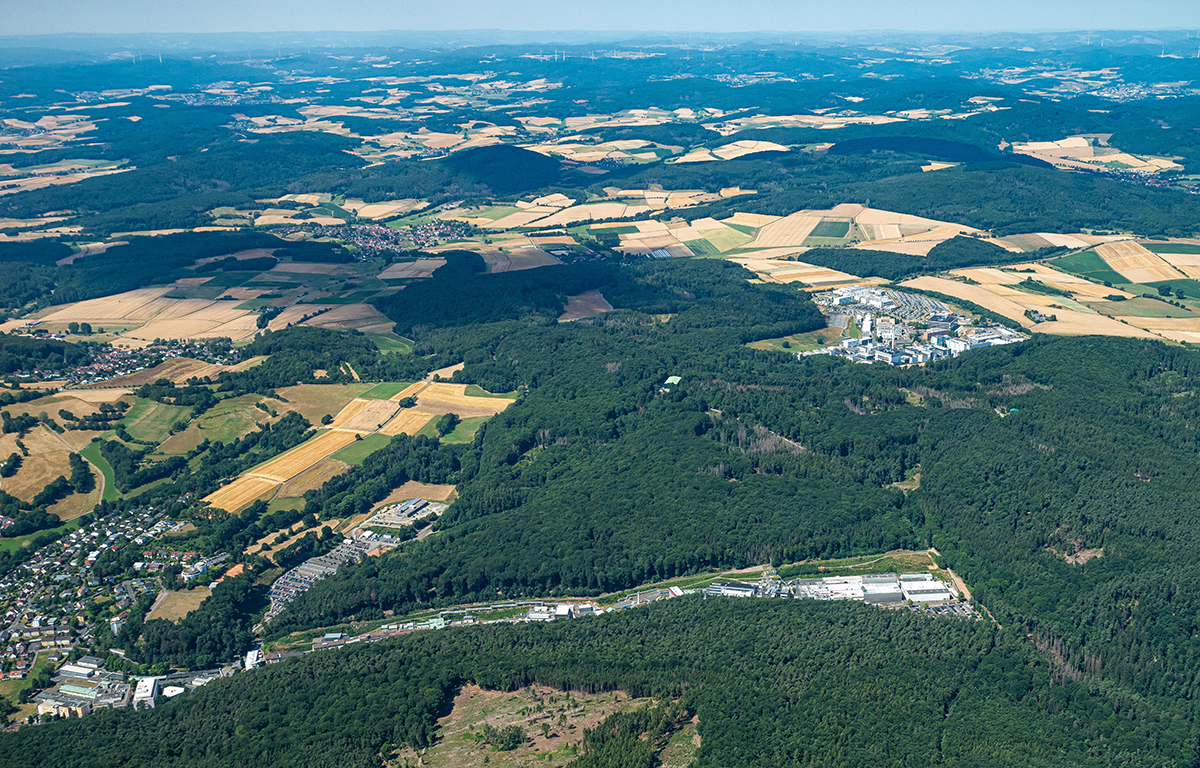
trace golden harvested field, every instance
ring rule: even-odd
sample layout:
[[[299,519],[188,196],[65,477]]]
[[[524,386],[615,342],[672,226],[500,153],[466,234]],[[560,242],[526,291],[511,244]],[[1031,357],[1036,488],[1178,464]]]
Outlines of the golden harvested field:
[[[2,479],[2,487],[6,492],[27,502],[31,501],[48,484],[61,475],[69,478],[71,473],[69,462],[70,451],[60,445],[57,452],[35,453],[31,447],[31,456],[24,457],[21,467],[14,476]],[[1,461],[10,455],[11,451],[0,457]]]
[[[567,322],[594,316],[612,311],[612,307],[599,290],[594,290],[573,296],[567,296],[568,300],[562,315],[558,317],[558,322]]]
[[[373,432],[379,429],[390,419],[394,416],[399,409],[399,405],[394,401],[373,399],[364,401],[366,404],[349,417],[343,420],[341,414],[329,427],[343,429],[359,432]]]
[[[243,479],[254,478],[269,480],[279,484],[297,475],[338,450],[355,441],[356,434],[348,431],[322,431],[320,434],[288,452],[260,466],[249,471]]]
[[[257,500],[274,494],[281,483],[275,481],[253,476],[243,476],[203,499],[212,505],[230,512],[236,512]]]
[[[1116,271],[1135,283],[1143,283],[1182,278],[1186,276],[1158,256],[1134,241],[1122,241],[1095,246],[1095,252]]]
[[[1027,329],[1035,326],[1023,313],[1028,309],[1056,315],[1057,321],[1037,325],[1037,331],[1062,335],[1104,335],[1145,338],[1162,338],[1161,334],[1154,333],[1133,325],[1126,325],[1106,316],[1069,309],[1057,309],[1048,307],[1057,300],[1053,297],[1026,293],[1004,285],[972,285],[946,279],[926,276],[907,281],[900,285],[934,291],[964,299],[1016,321]],[[1142,322],[1148,318],[1137,318]]]
[[[782,217],[769,215],[738,212],[727,219],[723,220],[723,223],[760,228],[780,219]]]
[[[123,388],[114,388],[112,389],[78,389],[66,390],[60,393],[59,397],[69,397],[86,403],[111,403],[133,393],[133,389]]]
[[[253,332],[255,315],[246,310],[238,310],[233,302],[218,302],[201,299],[170,299],[163,297],[176,286],[139,289],[57,308],[42,318],[48,325],[72,322],[87,322],[98,328],[114,324],[126,329],[122,332],[134,344],[158,338],[206,338],[214,336],[231,336],[237,338]],[[0,330],[8,331],[20,325],[21,321],[10,321],[0,326]]]
[[[1050,233],[1037,233],[1036,236],[1046,241],[1051,245],[1070,248],[1083,248],[1088,247],[1089,243],[1076,237],[1069,235]]]
[[[756,238],[744,247],[749,248],[771,248],[791,246],[801,246],[821,220],[820,215],[813,215],[807,212],[800,212],[763,226],[759,231]]]
[[[1133,294],[1114,288],[1109,288],[1076,276],[1064,273],[1040,263],[1033,264],[1017,264],[1004,269],[992,268],[974,268],[966,270],[954,270],[953,274],[966,276],[984,285],[1014,285],[1026,279],[1030,279],[1089,298],[1103,298],[1109,295],[1121,295],[1132,299]]]
[[[372,401],[365,399],[354,399],[345,406],[328,426],[333,427],[339,427],[352,419]]]
[[[873,250],[912,255],[926,256],[940,241],[931,240],[922,242],[918,241],[902,241],[868,241],[856,244],[854,248],[866,250]]]
[[[98,472],[93,469],[92,474],[95,480],[95,486],[92,492],[84,495],[73,493],[62,500],[47,507],[47,512],[56,516],[62,521],[66,522],[89,512],[100,502],[101,492],[100,486],[103,481]]]
[[[1190,278],[1196,279],[1200,279],[1200,254],[1190,254],[1162,253],[1157,255],[1172,266],[1182,272]]]
[[[280,489],[279,496],[284,498],[301,497],[309,490],[317,490],[326,482],[336,476],[350,469],[352,465],[330,457],[324,459],[287,482]]]
[[[415,382],[389,399],[396,402],[415,395],[428,386],[428,382]],[[437,371],[432,373],[439,373]]]
[[[373,510],[395,503],[415,498],[444,502],[452,500],[456,495],[456,485],[442,485],[428,484],[415,481],[409,481],[400,487],[395,489],[386,497],[375,505]]]
[[[420,411],[413,409],[404,409],[385,425],[378,433],[389,436],[403,434],[415,434],[439,414]]]
[[[798,281],[813,285],[845,284],[863,282],[861,277],[804,262],[767,259],[754,257],[737,257],[729,259],[757,274],[761,279],[771,282],[791,282]]]
[[[1192,318],[1156,318],[1127,316],[1122,318],[1128,323],[1173,340],[1200,343],[1200,321]],[[1121,305],[1115,305],[1112,309],[1119,311]]]
[[[211,595],[210,588],[198,587],[192,590],[184,590],[176,592],[169,591],[161,595],[152,612],[147,616],[147,620],[160,619],[176,622],[186,617],[189,612],[199,607],[201,603]]]
[[[426,377],[426,381],[431,381],[438,377],[442,380],[447,380],[453,377],[454,373],[465,368],[465,363],[459,363],[431,371]]]
[[[502,411],[514,401],[504,398],[498,398],[467,396],[465,392],[467,385],[442,382],[433,382],[418,395],[418,402],[425,400],[436,401],[479,408],[491,409],[496,413]]]
[[[30,501],[49,483],[61,475],[67,477],[71,475],[69,460],[71,450],[68,446],[77,447],[79,442],[86,442],[94,433],[86,433],[86,439],[79,433],[68,433],[72,440],[62,441],[45,426],[40,425],[21,438],[30,455],[24,457],[20,468],[13,477],[0,479],[0,488],[24,501]],[[22,453],[16,444],[18,437],[14,434],[0,435],[0,462],[13,453]]]

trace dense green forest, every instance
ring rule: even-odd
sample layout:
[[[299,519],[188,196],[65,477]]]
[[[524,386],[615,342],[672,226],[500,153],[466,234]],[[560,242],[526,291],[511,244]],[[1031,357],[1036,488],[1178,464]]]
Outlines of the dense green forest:
[[[941,272],[973,266],[1008,264],[1053,257],[1065,249],[1057,248],[1045,248],[1036,253],[1010,252],[994,244],[963,236],[957,236],[934,246],[926,256],[850,248],[812,248],[801,256],[807,262],[862,276],[880,276],[892,281],[912,275]]]
[[[321,581],[271,624],[273,634],[430,605],[534,594],[593,594],[703,569],[875,552],[898,547],[936,546],[1003,622],[1021,624],[1057,655],[1061,676],[1109,681],[1136,696],[1192,696],[1196,667],[1179,616],[1193,616],[1194,501],[1193,385],[1200,361],[1194,352],[1139,340],[1049,338],[980,352],[921,369],[850,366],[821,357],[801,362],[740,346],[749,341],[817,327],[820,320],[799,293],[744,282],[745,273],[722,262],[690,262],[622,268],[655,297],[647,306],[676,313],[668,321],[624,311],[563,326],[530,320],[432,330],[419,343],[468,362],[459,377],[497,391],[527,386],[529,394],[480,430],[474,451],[459,457],[460,500],[435,524],[439,535]],[[890,486],[920,465],[922,487],[906,494]],[[1065,563],[1061,555],[1102,547],[1104,554],[1079,566]],[[658,388],[668,375],[681,375],[682,385],[665,395]],[[311,511],[324,509],[318,494]]]
[[[0,737],[0,766],[379,765],[399,746],[426,747],[453,691],[467,682],[505,691],[529,683],[656,696],[660,707],[611,717],[586,737],[579,767],[653,766],[664,737],[694,713],[700,720],[699,766],[1196,766],[1200,733],[1200,518],[1198,352],[1137,339],[1041,338],[908,370],[752,350],[748,343],[822,329],[826,321],[795,287],[751,283],[742,268],[720,261],[647,262],[617,258],[491,275],[479,255],[451,252],[433,276],[372,302],[413,345],[411,354],[384,354],[362,333],[302,327],[261,334],[243,352],[271,359],[206,386],[147,385],[138,395],[204,413],[232,396],[272,397],[295,383],[370,381],[411,381],[461,361],[453,380],[519,396],[463,444],[403,435],[304,496],[304,509],[273,510],[263,501],[231,515],[198,501],[255,464],[312,438],[312,424],[295,412],[234,440],[205,441],[186,454],[155,462],[136,441],[105,439],[99,449],[126,499],[99,504],[92,518],[148,506],[197,527],[172,545],[231,554],[249,567],[180,622],[146,621],[149,600],[135,604],[117,636],[101,624],[96,647],[122,649],[132,664],[202,668],[244,653],[264,604],[263,559],[241,554],[250,543],[299,522],[307,533],[275,558],[288,567],[339,542],[328,521],[364,512],[409,480],[456,485],[459,496],[424,539],[343,569],[311,588],[266,627],[269,636],[497,598],[598,594],[704,570],[935,547],[997,621],[954,622],[858,605],[692,599],[553,626],[459,628],[285,662],[165,701],[157,712],[106,712]],[[654,216],[724,219],[736,210],[781,215],[848,202],[966,224],[993,233],[1126,231],[1153,237],[1197,235],[1200,203],[1183,174],[1068,173],[1011,152],[1011,143],[1104,135],[1119,150],[1174,157],[1191,173],[1200,161],[1200,98],[1186,92],[1129,102],[1061,89],[1057,73],[1120,71],[1125,83],[1186,83],[1200,75],[1191,38],[1122,51],[1057,39],[1028,54],[1009,37],[917,56],[852,45],[840,52],[763,39],[694,56],[667,45],[660,56],[520,58],[516,47],[389,45],[386,58],[299,51],[258,63],[251,57],[5,67],[3,92],[28,98],[2,116],[27,119],[69,97],[84,105],[104,89],[132,89],[66,147],[8,156],[19,170],[84,158],[121,163],[131,171],[0,197],[0,219],[50,217],[82,232],[30,243],[0,242],[0,309],[27,311],[173,281],[200,260],[258,247],[275,252],[252,262],[214,261],[201,272],[268,268],[279,260],[351,263],[355,247],[240,230],[141,238],[59,267],[76,243],[122,231],[210,226],[214,207],[260,210],[287,193],[435,202],[508,203],[553,191],[580,201],[621,189],[754,189],[756,193]],[[459,131],[501,125],[504,143],[656,141],[657,161],[579,163],[506,144],[449,152],[425,143],[366,160],[371,140],[396,131]],[[887,278],[1030,259],[960,236],[920,257],[836,247],[809,250],[806,262]],[[258,132],[253,117],[314,122],[322,107],[348,104],[388,71],[406,74],[391,109],[339,118],[337,132]],[[0,492],[0,508],[24,535],[58,524],[44,507],[94,480],[76,457],[30,504]],[[0,336],[0,374],[83,362],[85,346]],[[830,128],[733,126],[755,115],[892,115],[907,108],[941,116]],[[711,163],[666,163],[665,156],[747,140],[778,142],[789,149]],[[600,289],[614,311],[558,325],[565,296]],[[129,547],[104,552],[93,568],[97,578],[127,577],[140,553]],[[661,125],[628,125],[629,112],[651,108],[682,111]],[[1025,86],[996,81],[994,72],[1027,66],[1039,71]],[[567,118],[608,114],[619,124],[576,130]],[[531,90],[492,88],[488,77],[541,82]],[[26,553],[2,550],[0,574],[16,569]],[[5,432],[22,434],[37,418],[4,418]],[[960,164],[930,174],[920,169],[932,158]],[[268,81],[268,91],[223,94]],[[0,404],[28,397],[5,389]]]
[[[0,737],[0,766],[165,766],[378,766],[400,747],[431,744],[444,705],[462,683],[507,691],[533,682],[593,692],[617,689],[679,704],[611,719],[587,737],[579,768],[646,767],[661,737],[694,711],[703,738],[697,765],[727,768],[793,766],[1151,766],[1190,764],[1196,751],[1187,727],[1151,702],[1114,699],[1095,687],[1059,677],[1017,629],[998,630],[987,622],[950,621],[858,605],[691,598],[607,616],[552,624],[451,629],[297,659],[209,684],[193,693],[160,703],[155,712],[106,711]]]

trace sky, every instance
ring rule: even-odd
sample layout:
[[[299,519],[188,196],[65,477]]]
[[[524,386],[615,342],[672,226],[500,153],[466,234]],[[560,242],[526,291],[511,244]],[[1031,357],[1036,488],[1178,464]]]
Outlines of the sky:
[[[1200,0],[821,0],[515,0],[0,0],[0,34],[107,33],[175,33],[398,30],[467,30],[474,29],[719,32],[783,31],[806,32],[844,32],[874,30],[933,31],[1016,31],[1124,29],[1200,29]]]

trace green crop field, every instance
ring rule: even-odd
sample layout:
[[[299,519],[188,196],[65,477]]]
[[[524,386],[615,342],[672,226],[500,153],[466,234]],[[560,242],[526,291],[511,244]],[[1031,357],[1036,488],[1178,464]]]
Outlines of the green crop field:
[[[754,238],[749,234],[743,233],[739,228],[731,227],[727,229],[712,230],[705,233],[705,239],[720,251],[727,251],[750,242]]]
[[[810,237],[819,238],[844,238],[848,235],[850,227],[850,223],[846,221],[822,221],[810,232]]]
[[[1122,302],[1088,303],[1091,307],[1102,310],[1105,314],[1124,315],[1135,317],[1162,318],[1183,318],[1200,319],[1200,313],[1184,308],[1179,308],[1157,300],[1139,297]]]
[[[169,437],[171,428],[176,422],[187,419],[191,411],[188,407],[167,405],[139,398],[122,419],[121,423],[134,438],[160,444]]]
[[[1154,253],[1159,254],[1200,254],[1200,245],[1181,243],[1145,242],[1139,244]]]
[[[386,435],[372,434],[354,442],[334,454],[332,458],[354,465],[360,465],[371,454],[386,447],[390,442],[392,438]]]
[[[464,395],[472,397],[483,397],[504,399],[513,400],[517,399],[518,393],[514,392],[506,393],[491,393],[484,390],[477,385],[471,384],[466,385]]]
[[[271,299],[252,299],[241,303],[234,308],[238,309],[252,311],[256,311],[270,303]]]
[[[440,438],[442,442],[449,444],[462,444],[469,443],[473,440],[476,433],[482,425],[490,417],[472,417],[461,420],[454,430],[444,437]],[[436,420],[426,426],[434,425]]]
[[[259,394],[249,394],[223,400],[189,425],[184,431],[165,440],[161,448],[165,453],[172,454],[184,453],[196,447],[205,439],[216,442],[228,442],[256,430],[259,424],[267,421],[270,417],[268,413],[256,408],[255,404],[263,399]],[[278,412],[282,412],[280,404],[272,402],[271,406]]]
[[[684,243],[691,251],[697,255],[716,255],[720,253],[715,245],[706,239],[699,239],[688,241]]]
[[[397,382],[383,382],[358,396],[367,399],[374,399],[387,400],[394,396],[408,387],[411,383]]]
[[[1168,286],[1173,295],[1177,291],[1182,291],[1187,298],[1195,299],[1200,297],[1200,281],[1183,278],[1147,283],[1156,290],[1161,286]]]
[[[1051,261],[1051,265],[1070,273],[1081,275],[1097,282],[1109,282],[1114,284],[1127,282],[1126,278],[1115,271],[1094,251],[1090,250],[1068,255]]]
[[[413,342],[407,340],[393,333],[387,333],[383,334],[368,334],[368,337],[382,353],[410,354],[413,348]]]

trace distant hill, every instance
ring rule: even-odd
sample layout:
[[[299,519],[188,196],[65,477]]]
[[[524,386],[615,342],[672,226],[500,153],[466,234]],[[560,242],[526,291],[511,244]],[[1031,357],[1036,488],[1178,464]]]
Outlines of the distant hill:
[[[507,195],[558,184],[563,174],[560,161],[535,152],[508,145],[496,145],[463,151],[438,162],[456,176],[466,177],[479,185],[488,187],[495,195]]]

